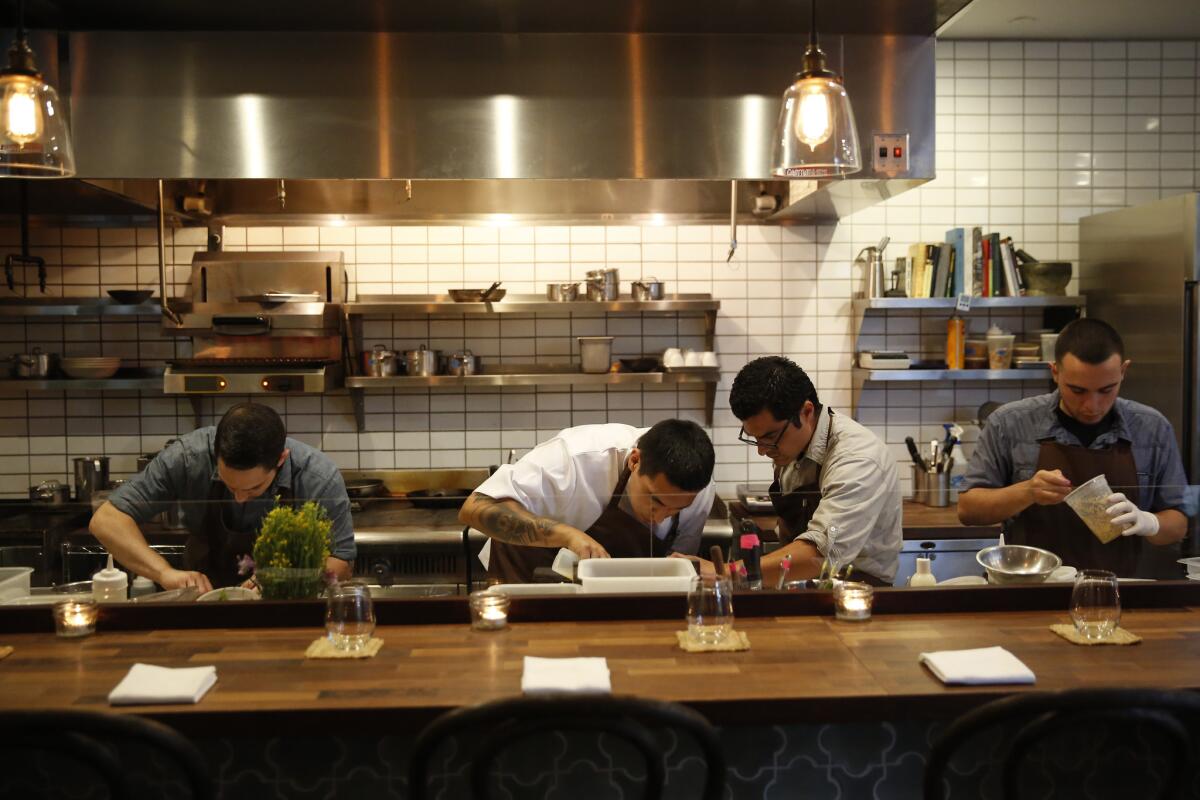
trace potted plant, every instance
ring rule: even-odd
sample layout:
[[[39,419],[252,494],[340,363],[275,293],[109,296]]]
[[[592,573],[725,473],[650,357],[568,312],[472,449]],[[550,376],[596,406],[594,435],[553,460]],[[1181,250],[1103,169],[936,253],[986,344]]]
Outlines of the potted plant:
[[[332,523],[325,508],[315,501],[307,501],[298,508],[279,506],[267,514],[253,549],[255,577],[261,588],[264,599],[299,599],[316,597],[322,589],[326,560],[330,554]]]

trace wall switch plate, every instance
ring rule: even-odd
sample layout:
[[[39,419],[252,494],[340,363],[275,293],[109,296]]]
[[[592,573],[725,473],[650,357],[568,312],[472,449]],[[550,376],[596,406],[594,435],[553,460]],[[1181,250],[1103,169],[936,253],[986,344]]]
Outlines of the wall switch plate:
[[[874,133],[873,138],[872,156],[874,172],[886,174],[891,177],[909,172],[909,133]]]

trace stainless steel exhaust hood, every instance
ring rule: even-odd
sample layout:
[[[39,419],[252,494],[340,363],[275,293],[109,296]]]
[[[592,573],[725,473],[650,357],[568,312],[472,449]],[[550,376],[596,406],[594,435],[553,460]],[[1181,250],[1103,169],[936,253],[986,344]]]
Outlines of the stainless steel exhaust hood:
[[[786,197],[780,219],[832,218],[918,185],[934,176],[934,55],[931,35],[869,33],[839,36],[834,28],[821,39],[851,93],[864,152],[864,171],[843,181],[782,184],[770,178],[771,139],[783,89],[800,65],[804,36],[754,33],[475,33],[212,31],[82,31],[69,34],[69,89],[79,175],[94,179],[202,181],[217,218],[308,213],[431,220],[473,213],[509,213],[528,218],[655,214],[701,218],[728,214],[728,180],[743,180],[744,211],[759,192]],[[906,136],[906,169],[877,169],[872,157],[876,133]],[[416,182],[415,198],[438,198],[437,206],[420,210],[421,200],[384,203],[379,198],[396,197],[408,179]],[[286,180],[283,202],[270,202],[271,189],[237,182]],[[381,181],[377,186],[344,186],[341,181]],[[504,184],[559,182],[542,189]]]

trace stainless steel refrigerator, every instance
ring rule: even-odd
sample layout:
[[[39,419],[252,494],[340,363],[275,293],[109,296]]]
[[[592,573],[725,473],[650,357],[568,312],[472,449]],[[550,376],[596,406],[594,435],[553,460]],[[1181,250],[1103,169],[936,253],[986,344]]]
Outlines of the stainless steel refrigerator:
[[[1111,323],[1121,334],[1132,362],[1120,394],[1160,410],[1174,426],[1190,484],[1200,483],[1200,250],[1200,208],[1197,193],[1189,193],[1134,207],[1088,216],[1080,221],[1079,288],[1087,300],[1087,315]],[[1178,555],[1169,548],[1145,548],[1153,554],[1153,571],[1161,576]],[[1189,554],[1198,552],[1197,524],[1194,518],[1183,550]]]

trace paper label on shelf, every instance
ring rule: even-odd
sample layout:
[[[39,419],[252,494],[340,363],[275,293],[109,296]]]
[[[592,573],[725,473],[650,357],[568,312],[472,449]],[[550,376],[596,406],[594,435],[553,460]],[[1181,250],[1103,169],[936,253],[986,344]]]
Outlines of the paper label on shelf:
[[[970,311],[972,296],[967,294],[958,294],[955,308],[956,312],[962,313],[966,313]]]

